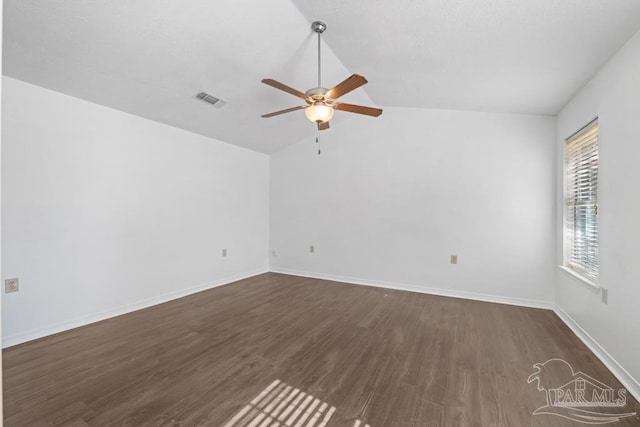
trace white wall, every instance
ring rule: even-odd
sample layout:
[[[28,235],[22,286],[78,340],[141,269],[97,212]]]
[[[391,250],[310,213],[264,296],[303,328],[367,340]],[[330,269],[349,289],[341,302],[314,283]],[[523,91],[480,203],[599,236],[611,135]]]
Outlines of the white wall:
[[[582,89],[558,115],[557,165],[558,177],[557,183],[558,205],[557,265],[562,264],[562,164],[564,139],[594,118],[599,116],[600,154],[599,224],[600,242],[600,285],[609,290],[607,306],[601,302],[599,291],[581,282],[557,268],[556,303],[588,340],[592,340],[608,352],[613,364],[618,363],[628,374],[625,386],[635,388],[635,394],[640,397],[640,310],[640,200],[638,189],[640,182],[640,139],[638,135],[640,110],[640,33],[637,33],[588,85]]]
[[[2,74],[3,27],[3,0],[0,0],[0,76]],[[2,375],[0,375],[0,426],[4,425],[3,424],[3,384]],[[0,291],[0,343],[2,339],[2,309],[1,305],[3,291]],[[0,153],[2,150],[2,119],[1,121],[2,114],[1,101],[0,104]],[[2,350],[0,345],[0,372],[3,372],[2,367]],[[0,278],[4,276],[2,274],[1,253],[1,247],[0,249]],[[2,99],[2,79],[0,79],[0,99]],[[0,160],[0,185],[2,180],[1,175],[2,169]],[[2,237],[1,225],[0,228],[0,241]],[[0,286],[4,285],[3,281]],[[1,207],[1,200],[0,202],[0,209]],[[0,158],[1,160],[1,153]]]
[[[339,127],[321,133],[322,155],[317,156],[314,140],[302,141],[271,155],[271,246],[278,254],[271,259],[272,270],[469,297],[550,307],[553,299],[555,240],[554,206],[555,180],[554,160],[555,118],[550,117],[396,108],[386,108],[383,115],[376,119],[358,116]],[[449,254],[459,255],[459,265],[449,264]],[[313,243],[316,253],[308,252]]]
[[[20,277],[20,292],[3,295],[4,345],[9,345],[179,296],[238,278],[266,271],[268,267],[269,161],[267,156],[8,78],[3,77],[2,176],[2,278]],[[228,258],[221,257],[221,248],[228,248]]]

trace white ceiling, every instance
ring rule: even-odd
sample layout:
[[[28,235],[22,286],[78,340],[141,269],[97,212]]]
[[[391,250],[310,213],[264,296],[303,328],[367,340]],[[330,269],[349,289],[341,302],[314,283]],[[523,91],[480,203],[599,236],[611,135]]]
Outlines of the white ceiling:
[[[383,107],[401,106],[553,115],[640,27],[640,0],[350,0],[267,0],[191,0],[178,2],[174,0],[4,0],[4,75],[264,153],[269,153],[316,132],[300,111],[269,119],[260,118],[261,114],[302,104],[297,98],[259,83],[262,78],[271,77],[302,91],[316,86],[316,39],[309,26],[313,20],[324,20],[329,27],[323,37],[323,86],[331,87],[354,72],[366,76],[370,84],[343,97],[345,102]],[[330,132],[337,132],[351,120],[382,120],[337,111]],[[198,91],[208,92],[228,102],[219,110],[192,98]]]

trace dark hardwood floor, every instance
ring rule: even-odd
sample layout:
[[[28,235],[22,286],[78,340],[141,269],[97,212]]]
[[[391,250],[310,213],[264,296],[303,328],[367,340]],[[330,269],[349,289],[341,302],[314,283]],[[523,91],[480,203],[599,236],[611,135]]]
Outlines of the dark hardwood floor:
[[[4,350],[4,409],[6,426],[157,426],[164,425],[251,426],[343,426],[354,427],[425,426],[572,426],[585,425],[556,415],[531,413],[546,404],[545,392],[537,390],[538,381],[526,382],[537,364],[556,358],[616,390],[623,386],[551,311],[441,297],[269,273]],[[616,426],[640,425],[640,419],[634,415],[609,425]],[[640,412],[639,404],[629,395],[623,412]],[[540,379],[547,387],[564,379],[559,375]]]

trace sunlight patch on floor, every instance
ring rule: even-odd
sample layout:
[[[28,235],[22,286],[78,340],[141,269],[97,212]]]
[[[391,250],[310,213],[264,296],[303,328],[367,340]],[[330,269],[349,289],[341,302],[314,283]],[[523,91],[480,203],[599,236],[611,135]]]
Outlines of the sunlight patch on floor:
[[[275,380],[229,420],[223,427],[325,427],[335,412],[336,408],[307,393],[286,384],[279,380]],[[357,419],[353,427],[371,427]]]

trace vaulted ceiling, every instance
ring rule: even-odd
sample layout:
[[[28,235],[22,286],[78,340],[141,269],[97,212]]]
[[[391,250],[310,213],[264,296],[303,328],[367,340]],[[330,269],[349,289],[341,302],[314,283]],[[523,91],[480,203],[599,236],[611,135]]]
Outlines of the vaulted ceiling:
[[[83,0],[4,0],[4,75],[267,154],[315,133],[315,126],[306,120],[302,111],[267,119],[260,118],[261,114],[301,104],[297,98],[259,83],[262,78],[271,77],[303,91],[316,86],[316,39],[309,24],[323,19],[329,27],[323,36],[323,86],[330,88],[354,72],[366,76],[370,84],[343,97],[345,102],[383,107],[414,107],[554,115],[640,27],[640,1],[636,0],[352,0],[268,0],[188,0]],[[340,126],[354,120],[384,120],[337,112],[329,132],[339,132]],[[217,109],[193,98],[202,90],[227,102]]]

